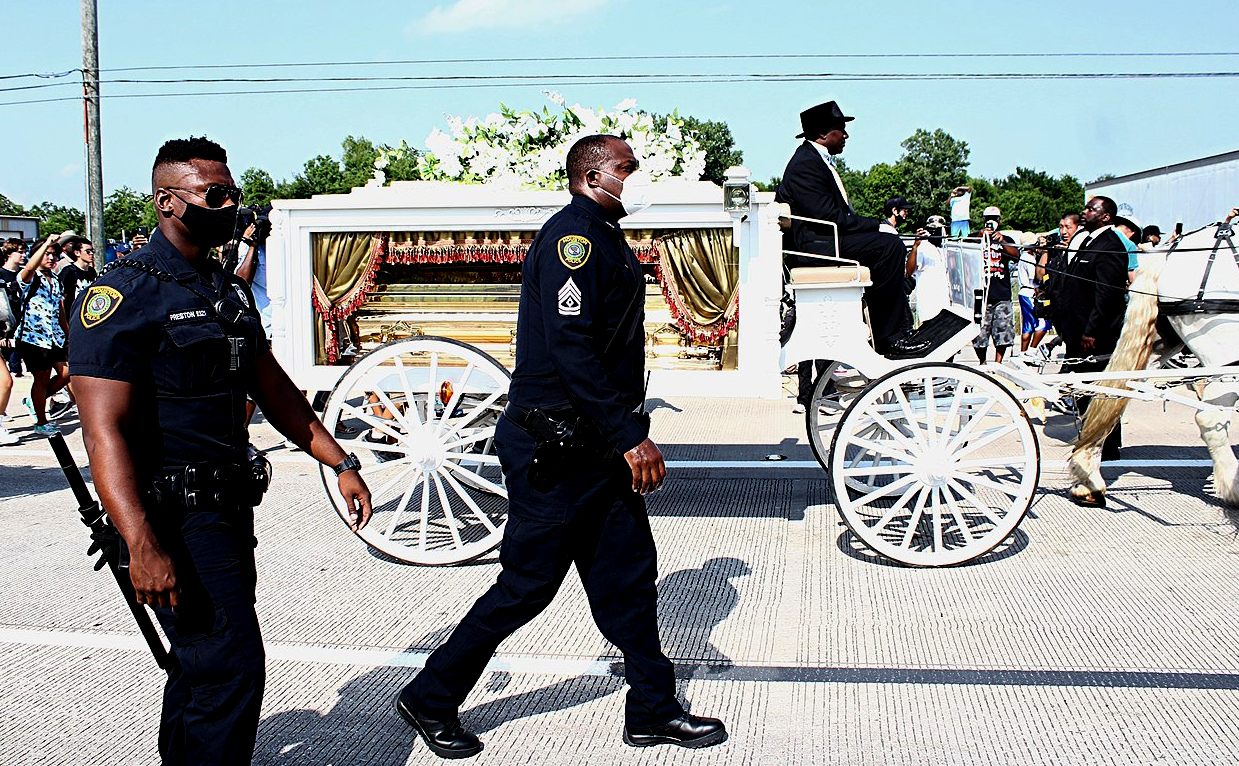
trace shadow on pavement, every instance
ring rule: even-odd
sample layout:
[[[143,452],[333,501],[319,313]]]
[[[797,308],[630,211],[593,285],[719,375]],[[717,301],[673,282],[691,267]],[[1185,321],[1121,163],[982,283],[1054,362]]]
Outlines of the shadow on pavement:
[[[913,569],[917,567],[892,560],[870,549],[846,527],[837,540],[838,547],[848,557],[866,563],[895,568],[906,568]],[[960,568],[992,564],[1014,556],[1023,551],[1029,544],[1030,539],[1027,533],[1018,527],[1012,533],[991,551],[975,559],[956,565],[951,568]]]
[[[326,715],[310,709],[287,710],[267,717],[260,723],[253,764],[287,766],[364,763],[379,766],[405,764],[413,750],[425,751],[411,728],[393,711],[396,693],[417,674],[413,668],[378,667],[351,680],[340,688],[338,701]],[[701,673],[721,672],[734,666],[732,660],[710,641],[711,633],[739,604],[740,593],[730,580],[751,574],[749,564],[736,558],[717,558],[706,561],[700,569],[684,569],[667,574],[659,583],[659,623],[665,651],[677,664],[677,693],[682,699],[689,680]],[[462,712],[462,722],[481,735],[509,722],[571,708],[620,692],[624,686],[622,663],[605,654],[597,659],[611,663],[611,675],[585,675],[482,703]],[[418,640],[407,651],[428,651],[442,642],[454,626],[446,626]],[[500,692],[512,681],[510,673],[499,671],[482,678],[487,692]],[[622,704],[616,704],[614,736],[618,738],[623,721]]]

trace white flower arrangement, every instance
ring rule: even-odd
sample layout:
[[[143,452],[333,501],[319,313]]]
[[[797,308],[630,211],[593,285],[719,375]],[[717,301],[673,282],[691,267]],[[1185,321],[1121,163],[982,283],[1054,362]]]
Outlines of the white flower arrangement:
[[[639,162],[655,181],[675,177],[699,180],[705,171],[706,155],[693,132],[684,128],[683,120],[675,113],[656,125],[653,115],[636,110],[636,99],[624,99],[610,112],[567,103],[559,93],[545,92],[547,99],[563,111],[555,112],[545,106],[541,111],[517,111],[502,105],[498,113],[489,114],[483,119],[446,116],[447,133],[435,127],[426,139],[427,150],[418,157],[418,168],[422,179],[480,184],[485,183],[508,187],[559,190],[567,187],[565,164],[567,150],[583,136],[599,133],[615,134],[629,141]]]

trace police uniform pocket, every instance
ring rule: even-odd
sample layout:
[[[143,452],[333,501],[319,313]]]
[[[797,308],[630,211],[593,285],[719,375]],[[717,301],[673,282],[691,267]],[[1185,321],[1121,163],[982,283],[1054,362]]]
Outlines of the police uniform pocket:
[[[205,388],[214,388],[228,377],[230,359],[228,339],[220,326],[212,321],[170,324],[165,327],[171,353],[161,371],[166,378],[163,382],[167,391],[178,393],[187,393]]]

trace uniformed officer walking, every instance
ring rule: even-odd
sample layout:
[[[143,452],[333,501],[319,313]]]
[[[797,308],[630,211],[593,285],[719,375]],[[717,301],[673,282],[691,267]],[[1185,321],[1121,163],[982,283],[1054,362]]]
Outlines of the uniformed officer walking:
[[[152,606],[171,644],[174,662],[165,689],[158,747],[165,764],[249,764],[252,757],[264,685],[264,650],[255,612],[253,510],[265,488],[265,470],[247,457],[246,396],[252,393],[268,420],[284,435],[323,464],[334,465],[356,529],[370,519],[370,495],[353,456],[344,453],[271,354],[247,284],[221,269],[208,252],[231,238],[241,195],[229,171],[225,149],[203,137],[169,141],[160,148],[152,171],[153,199],[160,221],[146,248],[117,263],[80,296],[71,311],[70,351],[82,425],[96,487],[111,520],[128,546],[131,577],[138,601]]]
[[[482,751],[481,741],[461,725],[457,712],[499,644],[549,605],[571,566],[577,567],[598,629],[623,653],[628,686],[623,740],[634,747],[667,743],[700,748],[723,742],[728,735],[721,720],[688,715],[676,698],[673,667],[659,645],[656,608],[656,551],[642,495],[659,488],[666,475],[662,453],[648,437],[649,418],[638,411],[643,403],[644,283],[640,268],[617,222],[642,207],[638,162],[628,144],[615,136],[595,135],[581,139],[568,151],[567,166],[572,202],[548,220],[535,239],[523,264],[514,371],[506,410],[496,429],[496,446],[509,494],[509,515],[500,554],[501,571],[495,584],[476,602],[446,642],[429,657],[423,671],[398,694],[397,707],[434,753],[446,758],[468,757]]]

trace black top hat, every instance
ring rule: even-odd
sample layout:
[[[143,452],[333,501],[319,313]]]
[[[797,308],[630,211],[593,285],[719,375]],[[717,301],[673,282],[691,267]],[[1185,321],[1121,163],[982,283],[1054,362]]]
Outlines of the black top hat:
[[[849,116],[845,116],[835,101],[832,100],[812,107],[801,112],[800,117],[803,131],[795,137],[800,138],[838,128],[842,128],[846,122],[851,121],[856,118]]]

